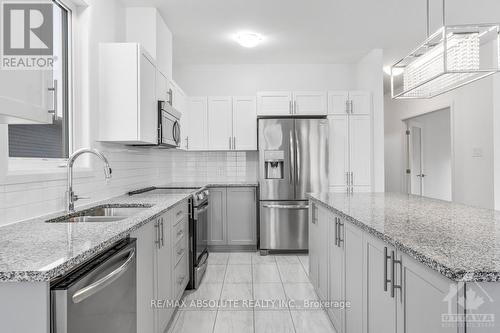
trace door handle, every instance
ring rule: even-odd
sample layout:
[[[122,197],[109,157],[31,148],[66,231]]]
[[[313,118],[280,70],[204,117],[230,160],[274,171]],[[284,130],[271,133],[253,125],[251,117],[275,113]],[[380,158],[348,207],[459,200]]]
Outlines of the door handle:
[[[335,244],[334,242],[335,246],[338,246],[338,219],[339,218],[335,217]]]
[[[164,245],[164,220],[165,219],[161,218],[161,247],[165,246]]]
[[[103,289],[115,281],[125,273],[129,268],[135,256],[135,249],[131,249],[127,258],[123,264],[113,271],[102,278],[91,284],[79,290],[73,294],[72,299],[74,303],[79,303]]]
[[[395,296],[395,289],[397,289],[401,290],[401,297],[402,295],[402,260],[397,260],[395,257],[395,251],[392,251],[391,254],[391,297],[394,298]],[[400,284],[396,284],[395,279],[395,265],[398,264],[399,266],[401,283]],[[401,298],[401,303],[402,301],[402,296]]]
[[[384,282],[384,292],[387,292],[388,288],[387,286],[391,281],[388,277],[387,269],[388,269],[387,261],[391,259],[392,258],[388,255],[388,251],[387,247],[384,247],[384,257],[383,255],[384,261],[384,274],[383,278]]]
[[[156,237],[155,244],[157,244],[159,250],[161,248],[161,244],[160,231],[160,221],[158,220],[155,225]]]
[[[57,80],[53,80],[53,87],[49,87],[48,90],[49,91],[53,92],[53,109],[49,109],[48,112],[48,113],[52,115],[54,120],[57,118],[57,114],[58,108],[57,110],[58,91],[58,82]]]
[[[342,245],[344,242],[344,237],[343,239],[342,235],[344,232],[344,223],[342,222],[341,221],[339,217],[338,222],[338,247],[341,247],[341,243]],[[342,231],[341,229],[342,227]]]

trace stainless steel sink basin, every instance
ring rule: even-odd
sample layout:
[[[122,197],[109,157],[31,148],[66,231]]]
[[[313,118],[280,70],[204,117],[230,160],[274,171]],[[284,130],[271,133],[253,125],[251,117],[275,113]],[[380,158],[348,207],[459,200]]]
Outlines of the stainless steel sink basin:
[[[131,216],[138,214],[152,206],[138,205],[105,205],[91,208],[78,212],[62,216],[46,221],[49,223],[74,223],[103,222],[113,222],[123,220]]]

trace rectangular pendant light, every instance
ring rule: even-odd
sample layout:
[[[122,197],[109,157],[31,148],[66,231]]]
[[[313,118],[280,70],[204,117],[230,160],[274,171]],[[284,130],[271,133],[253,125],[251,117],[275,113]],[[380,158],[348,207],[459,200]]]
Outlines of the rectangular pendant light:
[[[391,85],[392,97],[398,99],[425,98],[431,98],[493,74],[500,70],[500,55],[499,46],[500,24],[478,24],[476,25],[464,25],[444,26],[427,38],[424,42],[408,55],[399,61],[391,67]]]

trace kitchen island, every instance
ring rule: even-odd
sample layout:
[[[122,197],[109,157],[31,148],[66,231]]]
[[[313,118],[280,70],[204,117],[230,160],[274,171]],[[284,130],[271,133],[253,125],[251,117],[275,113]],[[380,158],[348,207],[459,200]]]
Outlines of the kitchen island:
[[[500,325],[495,319],[500,320],[500,276],[500,212],[403,194],[391,193],[357,193],[353,194],[333,193],[309,194],[310,202],[309,234],[310,254],[310,277],[320,297],[325,301],[343,301],[351,303],[344,309],[331,307],[328,312],[338,332],[497,332]]]

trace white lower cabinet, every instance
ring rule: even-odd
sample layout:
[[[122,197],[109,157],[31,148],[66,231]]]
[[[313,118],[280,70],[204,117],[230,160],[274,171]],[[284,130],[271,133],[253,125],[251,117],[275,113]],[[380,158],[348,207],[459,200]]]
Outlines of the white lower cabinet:
[[[188,214],[187,201],[183,201],[170,209],[152,222],[148,223],[131,234],[131,238],[136,238],[137,258],[137,332],[154,333],[163,333],[172,317],[175,308],[161,306],[156,308],[152,305],[152,301],[163,300],[175,301],[180,299],[189,279],[187,250],[188,242]],[[180,259],[177,258],[181,254]]]
[[[219,246],[220,248],[234,246],[256,246],[257,241],[256,218],[257,209],[256,202],[256,187],[229,187],[227,188],[210,188],[210,203],[208,217],[209,215],[208,242],[208,246]]]
[[[309,254],[310,272],[309,277],[319,297],[328,301],[328,313],[338,333],[414,333],[431,332],[460,333],[460,327],[454,323],[443,322],[442,315],[459,313],[459,304],[460,288],[458,284],[411,258],[380,239],[372,235],[325,208],[310,202]],[[338,302],[345,302],[345,307],[334,306]],[[323,281],[325,277],[328,284],[326,290]],[[328,253],[326,263],[322,254]],[[320,269],[328,266],[326,274]],[[326,230],[321,224],[326,223]]]

